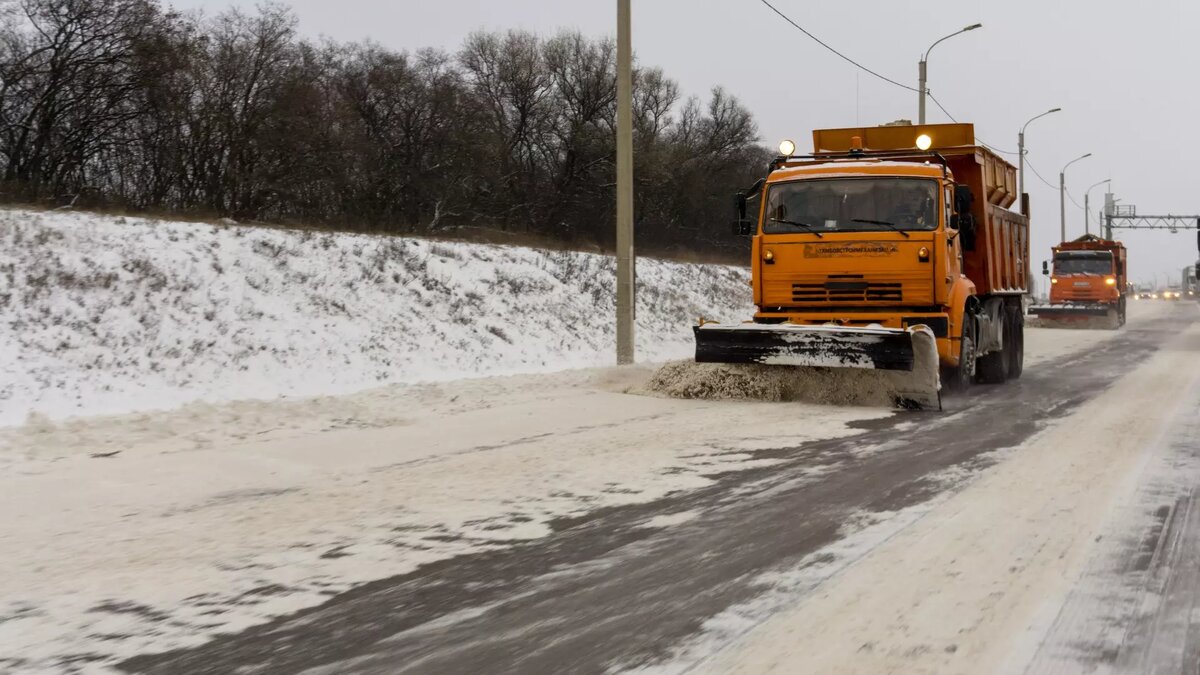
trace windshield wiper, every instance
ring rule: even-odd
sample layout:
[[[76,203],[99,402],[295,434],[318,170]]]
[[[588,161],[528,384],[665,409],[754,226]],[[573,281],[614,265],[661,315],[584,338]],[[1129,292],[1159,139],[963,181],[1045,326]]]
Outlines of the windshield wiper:
[[[885,226],[901,234],[907,238],[911,238],[910,234],[889,221],[876,220],[870,219],[860,219],[856,218],[851,220],[854,222],[881,225]]]
[[[775,218],[771,218],[770,221],[772,222],[785,224],[804,228],[806,230],[819,238],[823,238],[822,234],[814,229],[814,226],[801,222]]]

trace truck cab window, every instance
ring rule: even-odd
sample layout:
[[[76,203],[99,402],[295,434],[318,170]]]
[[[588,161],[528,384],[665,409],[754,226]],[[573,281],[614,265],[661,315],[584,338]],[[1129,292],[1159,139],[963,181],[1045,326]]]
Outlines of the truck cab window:
[[[1060,253],[1054,257],[1054,275],[1086,274],[1103,275],[1114,274],[1112,255],[1107,252],[1083,252],[1079,253]]]
[[[808,224],[824,232],[841,231],[852,232],[901,230],[935,230],[938,224],[937,185],[932,179],[887,178],[849,178],[800,180],[771,186],[767,199],[767,213],[770,220],[763,227],[765,233],[805,232],[803,227],[778,221],[790,221]]]

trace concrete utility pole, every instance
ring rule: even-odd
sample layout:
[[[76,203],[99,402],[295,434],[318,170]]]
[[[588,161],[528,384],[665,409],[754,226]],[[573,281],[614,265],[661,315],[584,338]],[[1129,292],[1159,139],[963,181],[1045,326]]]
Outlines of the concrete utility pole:
[[[1105,184],[1111,183],[1111,179],[1105,179],[1094,184],[1085,191],[1084,209],[1085,221],[1085,234],[1090,234],[1090,207],[1089,205],[1090,191],[1096,187]],[[1097,230],[1100,230],[1099,225]]]
[[[1093,153],[1087,153],[1067,163],[1060,172],[1060,218],[1061,242],[1066,242],[1065,194],[1065,173],[1067,168],[1072,164],[1083,159],[1090,157]]]
[[[617,364],[621,365],[634,363],[635,354],[635,265],[633,217],[632,100],[631,0],[617,0],[617,100],[616,245],[617,281],[616,294]]]
[[[1022,126],[1019,133],[1018,142],[1019,167],[1018,169],[1020,206],[1022,210],[1022,215],[1028,216],[1026,205],[1023,196],[1025,194],[1024,181],[1025,170],[1024,169],[1025,147],[1024,139],[1027,126],[1033,121],[1049,114],[1061,111],[1061,108],[1053,108],[1030,119]]]
[[[919,63],[919,124],[923,125],[926,121],[926,89],[927,59],[929,54],[936,45],[945,40],[956,35],[982,27],[982,23],[976,23],[944,37],[934,42],[926,51],[923,55]]]

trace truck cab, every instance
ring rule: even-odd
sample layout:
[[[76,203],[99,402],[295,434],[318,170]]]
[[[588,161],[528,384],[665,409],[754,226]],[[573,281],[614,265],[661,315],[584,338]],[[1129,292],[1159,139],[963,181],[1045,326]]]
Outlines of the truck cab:
[[[1095,250],[1055,250],[1053,260],[1053,270],[1051,275],[1050,300],[1051,304],[1075,302],[1092,303],[1109,303],[1119,301],[1122,292],[1119,286],[1117,263],[1111,251]]]
[[[1052,260],[1043,264],[1043,273],[1050,277],[1049,305],[1031,307],[1030,312],[1037,315],[1047,326],[1103,328],[1115,329],[1124,324],[1126,317],[1126,300],[1129,287],[1127,275],[1127,250],[1121,242],[1088,234],[1071,241],[1064,242],[1052,248]]]
[[[1028,217],[1007,209],[1017,200],[1015,167],[976,142],[972,124],[864,127],[813,131],[814,154],[798,158],[787,151],[795,145],[786,140],[763,181],[749,192],[758,201],[756,214],[748,210],[746,193],[738,197],[741,233],[753,235],[751,268],[755,305],[754,323],[811,326],[878,327],[897,331],[925,325],[936,338],[938,359],[949,376],[960,385],[975,379],[978,360],[982,381],[999,382],[1021,374],[1023,354],[1023,299],[1031,272],[1028,265]]]
[[[764,187],[752,257],[756,311],[754,322],[906,328],[916,325],[929,326],[938,340],[939,357],[949,363],[958,363],[959,347],[951,337],[960,323],[949,308],[976,294],[974,284],[964,275],[960,210],[967,208],[955,202],[955,176],[942,164],[879,160],[846,159],[782,168],[771,173]]]

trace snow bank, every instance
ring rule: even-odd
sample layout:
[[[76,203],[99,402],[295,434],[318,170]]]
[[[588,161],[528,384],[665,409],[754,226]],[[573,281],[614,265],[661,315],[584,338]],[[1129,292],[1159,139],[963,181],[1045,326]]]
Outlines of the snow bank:
[[[602,255],[361,235],[224,226],[68,213],[0,209],[0,426],[21,423],[32,412],[52,418],[170,408],[195,400],[212,401],[346,393],[381,384],[548,371],[610,364],[614,350],[614,259]],[[736,267],[671,263],[646,259],[639,261],[638,358],[657,361],[683,357],[692,349],[691,327],[698,316],[737,321],[752,312],[746,272]]]

